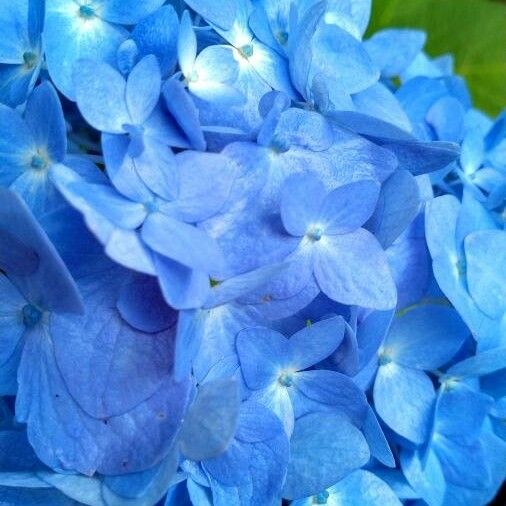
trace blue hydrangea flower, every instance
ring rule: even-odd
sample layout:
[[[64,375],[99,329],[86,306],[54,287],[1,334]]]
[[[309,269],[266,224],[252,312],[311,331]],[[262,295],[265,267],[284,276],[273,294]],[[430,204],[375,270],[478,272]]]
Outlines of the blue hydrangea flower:
[[[0,8],[0,30],[2,34],[2,40],[0,44],[0,102],[9,106],[14,107],[24,103],[35,85],[41,69],[43,58],[41,36],[44,20],[44,11],[45,5],[44,0],[21,0],[16,2],[2,4]]]
[[[9,187],[22,197],[35,214],[40,215],[55,209],[62,203],[62,199],[51,180],[54,164],[63,163],[77,172],[95,179],[99,178],[100,174],[94,165],[85,159],[75,155],[67,155],[67,142],[65,121],[62,108],[57,93],[48,81],[37,87],[29,97],[23,117],[16,111],[0,104],[0,161],[2,168],[0,175],[0,185]]]
[[[153,12],[164,3],[163,0],[150,0],[140,3],[136,1],[110,0],[101,1],[93,0],[47,0],[44,35],[43,39],[48,70],[53,82],[64,95],[71,99],[75,98],[75,85],[73,81],[73,73],[78,60],[88,58],[103,63],[113,64],[116,60],[116,54],[120,44],[128,38],[129,32],[121,25],[129,25],[137,23],[144,17]]]

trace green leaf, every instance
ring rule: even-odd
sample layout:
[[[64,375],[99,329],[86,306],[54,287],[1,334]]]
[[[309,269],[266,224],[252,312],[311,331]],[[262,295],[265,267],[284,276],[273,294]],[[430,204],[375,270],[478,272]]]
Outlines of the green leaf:
[[[506,3],[485,0],[373,0],[373,10],[371,23],[369,29],[369,35],[381,29],[389,27],[409,27],[425,29],[428,35],[427,52],[434,56],[450,52],[455,56],[456,72],[467,79],[476,105],[491,114],[497,114],[506,104]]]

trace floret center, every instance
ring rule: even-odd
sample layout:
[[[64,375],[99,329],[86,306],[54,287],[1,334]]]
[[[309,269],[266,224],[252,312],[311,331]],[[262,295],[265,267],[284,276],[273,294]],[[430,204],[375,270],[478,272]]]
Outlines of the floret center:
[[[32,69],[36,66],[38,59],[38,57],[36,53],[29,51],[23,53],[23,57],[24,65],[27,69]]]
[[[93,8],[89,5],[81,5],[79,8],[79,14],[82,18],[89,19],[93,18],[95,16],[95,12]]]
[[[313,500],[313,504],[327,504],[327,501],[329,497],[329,492],[325,490],[326,491],[321,492],[315,496],[314,496]]]
[[[278,381],[282,386],[287,387],[291,387],[293,384],[293,374],[285,372],[279,376]]]
[[[42,311],[35,306],[31,304],[26,304],[22,309],[23,322],[26,327],[31,328],[35,326],[41,320],[42,316]]]
[[[240,54],[245,58],[249,58],[253,56],[254,50],[253,46],[251,44],[247,44],[245,45],[244,45],[240,48],[239,49]]]
[[[323,228],[321,226],[315,225],[315,226],[310,226],[306,233],[306,235],[311,241],[315,242],[320,241],[323,236],[324,232]]]
[[[288,40],[288,33],[285,31],[279,31],[276,36],[276,38],[279,43],[279,44],[283,46],[287,44]]]
[[[36,154],[32,156],[31,162],[30,164],[32,168],[39,171],[44,169],[47,168],[48,164],[49,163],[47,158],[39,154]]]

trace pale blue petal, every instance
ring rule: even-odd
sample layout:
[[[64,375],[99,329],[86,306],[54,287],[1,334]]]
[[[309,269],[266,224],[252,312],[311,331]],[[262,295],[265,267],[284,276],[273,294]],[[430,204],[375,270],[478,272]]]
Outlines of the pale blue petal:
[[[141,125],[146,121],[153,111],[159,100],[161,89],[161,75],[158,61],[154,55],[148,55],[143,58],[132,70],[127,80],[125,95],[127,109],[134,125]]]
[[[112,25],[96,16],[91,19],[82,18],[79,13],[79,6],[71,0],[52,0],[47,3],[44,36],[44,40],[48,69],[52,79],[59,90],[71,99],[75,99],[75,83],[72,78],[76,62],[81,59],[86,58],[98,62],[114,64],[116,60],[116,53],[119,46],[127,37],[128,32],[123,28],[117,25]]]
[[[422,372],[396,365],[393,361],[388,364],[381,366],[378,370],[373,391],[375,408],[382,420],[393,430],[401,436],[417,444],[421,444],[426,440],[430,426],[430,419],[435,399],[435,393],[432,382],[426,374]]]
[[[90,60],[80,60],[74,73],[75,91],[78,106],[85,119],[96,129],[109,133],[125,133],[124,125],[131,124],[133,120],[130,115],[125,101],[126,83],[122,75],[111,66],[106,63],[100,63]]]
[[[340,415],[328,413],[313,413],[305,416],[296,421],[291,441],[291,452],[286,481],[283,490],[283,497],[289,499],[296,499],[315,494],[335,483],[352,471],[366,464],[369,459],[369,451],[366,441],[358,429]],[[335,427],[341,428],[335,432]],[[332,439],[327,436],[333,434]]]
[[[352,233],[341,236],[326,236],[317,246],[317,258],[315,262],[315,276],[322,291],[333,300],[341,303],[359,305],[363,307],[385,310],[394,307],[396,303],[396,289],[384,253],[376,239],[368,232],[363,229],[359,229]]]

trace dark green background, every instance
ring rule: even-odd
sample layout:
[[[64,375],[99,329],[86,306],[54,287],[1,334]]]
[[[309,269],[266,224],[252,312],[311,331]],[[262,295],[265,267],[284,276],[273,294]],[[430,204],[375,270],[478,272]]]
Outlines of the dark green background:
[[[373,13],[369,34],[386,27],[415,27],[425,29],[428,35],[427,52],[433,56],[449,52],[454,54],[457,72],[467,79],[476,105],[490,114],[495,115],[506,106],[506,1],[478,0],[373,0]]]

